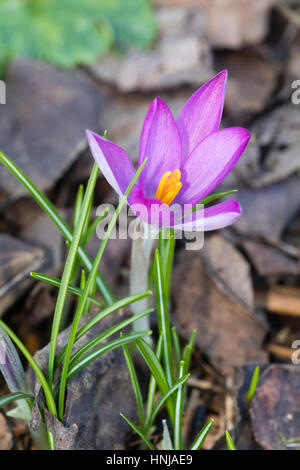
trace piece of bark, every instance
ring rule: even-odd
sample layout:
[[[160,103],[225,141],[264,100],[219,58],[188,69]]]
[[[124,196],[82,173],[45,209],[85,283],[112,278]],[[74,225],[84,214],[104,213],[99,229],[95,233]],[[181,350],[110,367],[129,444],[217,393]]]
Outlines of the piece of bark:
[[[39,270],[43,265],[45,261],[45,253],[43,249],[13,237],[7,234],[0,233],[0,316],[18,299],[33,282],[33,280],[30,276],[31,271]]]
[[[26,318],[27,323],[30,328],[34,328],[39,326],[46,320],[52,317],[53,313],[55,310],[56,299],[57,291],[53,291],[55,295],[51,295],[51,287],[39,281],[33,288],[27,296],[25,304],[25,308],[28,313],[27,320]],[[30,337],[28,332],[28,336]]]
[[[297,213],[300,207],[300,179],[295,176],[286,180],[275,183],[267,187],[255,190],[251,189],[241,189],[238,193],[238,199],[243,208],[243,216],[238,219],[233,228],[247,237],[251,237],[258,238],[269,241],[274,244],[278,244],[284,229]]]
[[[166,7],[178,7],[197,8],[204,12],[206,16],[207,35],[210,43],[215,47],[223,49],[239,49],[246,45],[260,43],[269,31],[269,17],[272,6],[276,4],[276,0],[262,0],[258,2],[248,2],[248,0],[170,0],[155,0],[155,5]]]
[[[279,69],[277,64],[270,60],[263,52],[256,49],[250,49],[236,52],[231,51],[224,52],[217,54],[215,67],[216,65],[217,70],[228,69],[228,80],[225,103],[225,109],[229,114],[231,119],[239,125],[263,110],[268,102],[272,93],[276,86]]]
[[[13,436],[11,431],[6,420],[5,416],[0,412],[0,450],[11,450],[13,446]]]
[[[158,39],[152,50],[146,52],[135,50],[130,51],[122,57],[111,54],[103,58],[99,64],[90,66],[89,69],[93,75],[105,82],[116,85],[121,92],[146,91],[160,90],[188,84],[194,86],[198,86],[210,78],[213,72],[212,65],[212,56],[205,35],[205,18],[203,13],[200,9],[193,10],[180,8],[176,9],[157,9],[156,14],[158,23],[159,35]]]
[[[252,426],[256,441],[265,449],[270,450],[284,450],[299,449],[300,445],[299,441],[300,431],[300,372],[299,367],[288,365],[270,365],[261,376],[259,382],[255,395],[252,401],[250,410]]]
[[[268,276],[297,275],[299,274],[300,268],[299,261],[292,258],[279,249],[261,242],[253,240],[240,240],[240,243],[252,262],[256,270],[260,276]]]
[[[248,186],[258,188],[266,186],[285,179],[293,174],[298,172],[300,168],[300,157],[298,152],[300,141],[299,137],[300,119],[300,115],[298,107],[290,102],[288,104],[285,98],[285,102],[266,113],[256,120],[254,124],[250,129],[252,136],[251,142],[246,149],[245,153],[236,166],[235,170],[241,179],[246,182]],[[240,100],[233,100],[233,102],[238,101],[240,104]],[[229,91],[230,89],[230,80],[229,82]],[[245,92],[241,95],[245,96]]]
[[[196,344],[202,352],[207,354],[219,370],[226,373],[234,366],[242,364],[246,361],[266,360],[266,354],[263,350],[263,342],[267,329],[266,325],[250,310],[236,300],[232,299],[225,294],[209,276],[200,260],[200,256],[190,251],[182,252],[178,254],[173,277],[173,293],[175,305],[174,318],[182,333],[187,337],[196,328]]]
[[[136,404],[128,371],[121,347],[100,357],[76,375],[68,384],[67,391],[65,414],[62,423],[58,422],[53,416],[47,415],[48,424],[52,429],[56,437],[56,449],[89,450],[111,450],[124,449],[125,438],[129,431],[127,423],[121,418],[120,413],[124,412],[132,421],[137,418]],[[124,312],[121,311],[108,317],[96,325],[83,336],[74,346],[74,352],[85,343],[113,324],[124,319]],[[35,357],[42,370],[47,371],[49,345],[36,354]],[[57,352],[59,352],[68,339],[69,328],[59,335]],[[40,415],[37,407],[35,406],[33,415],[32,428],[36,429],[40,424]],[[40,385],[38,381],[33,379],[33,374],[29,372],[30,381],[33,385],[35,396],[40,397]],[[88,314],[82,318],[80,327],[93,316]]]
[[[35,221],[20,233],[22,239],[34,244],[38,244],[44,248],[46,253],[47,259],[44,269],[49,274],[55,274],[60,270],[64,253],[65,244],[61,234],[51,219],[46,214],[42,214],[34,220]]]
[[[207,32],[210,44],[221,49],[238,49],[246,45],[260,43],[264,38],[268,32],[269,26],[269,16],[271,7],[276,4],[276,0],[261,0],[258,2],[250,2],[247,0],[210,0],[209,2],[205,0],[198,0],[197,4],[207,14]]]
[[[300,158],[299,151],[300,139],[299,135],[300,121],[300,115],[299,108],[291,103],[283,105],[276,109],[261,120],[255,125],[253,131],[257,141],[262,146],[268,146],[267,152],[265,152],[262,170],[260,175],[254,179],[254,186],[261,187],[286,178],[300,169]]]
[[[81,151],[87,146],[84,129],[88,128],[97,129],[102,98],[99,90],[89,77],[78,70],[67,71],[59,70],[47,64],[23,59],[15,61],[10,64],[6,75],[7,89],[7,103],[4,111],[0,117],[0,130],[1,150],[7,154],[34,182],[43,191],[50,189],[76,159]],[[0,165],[0,204],[28,193],[26,189],[13,177],[5,167]],[[63,121],[63,125],[57,125]]]
[[[205,238],[204,248],[200,251],[200,255],[219,287],[224,290],[225,294],[231,295],[242,303],[246,304],[249,308],[254,308],[254,295],[249,263],[246,260],[239,251],[235,248],[233,244],[226,240],[219,234],[214,234]]]

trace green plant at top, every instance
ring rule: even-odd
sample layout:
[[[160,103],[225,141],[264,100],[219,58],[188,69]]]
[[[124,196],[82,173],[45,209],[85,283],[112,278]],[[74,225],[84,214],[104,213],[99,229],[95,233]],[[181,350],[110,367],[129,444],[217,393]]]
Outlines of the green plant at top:
[[[95,62],[113,46],[121,50],[134,46],[144,48],[150,45],[156,35],[156,24],[149,0],[14,0],[0,0],[0,67],[13,58],[24,56],[47,61],[62,67],[73,67],[80,64],[89,64]]]

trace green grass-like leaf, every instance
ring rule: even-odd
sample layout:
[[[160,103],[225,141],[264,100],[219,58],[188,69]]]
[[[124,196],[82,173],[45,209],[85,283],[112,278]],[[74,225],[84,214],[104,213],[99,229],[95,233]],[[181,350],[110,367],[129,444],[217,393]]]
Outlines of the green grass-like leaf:
[[[228,431],[226,431],[225,433],[226,439],[226,443],[228,451],[229,450],[236,450],[236,448],[232,439]]]
[[[186,382],[190,375],[191,374],[187,374],[184,376],[175,383],[169,390],[166,395],[165,395],[159,400],[152,413],[150,420],[150,426],[153,423],[157,415],[164,404],[168,398],[170,396],[180,387]]]
[[[82,346],[78,351],[71,356],[70,366],[76,362],[77,362],[80,357],[84,354],[103,341],[111,336],[115,333],[123,329],[137,320],[153,312],[153,308],[152,308],[126,319],[105,330],[105,331],[93,338]]]
[[[30,272],[31,276],[36,279],[43,282],[55,287],[60,287],[61,283],[61,279],[52,276],[43,274],[42,273]],[[75,287],[77,286],[68,285],[68,291],[78,296],[82,295],[83,291],[82,289]],[[95,305],[99,307],[103,307],[104,306],[101,302],[94,298],[90,296],[88,296],[88,300]]]
[[[174,448],[177,450],[182,450],[182,423],[183,401],[183,388],[181,384],[177,391],[175,404],[175,408],[174,431]],[[183,378],[185,367],[184,361],[180,361],[179,367],[178,380],[180,380]]]
[[[247,394],[247,398],[250,402],[253,398],[255,394],[258,383],[260,370],[259,366],[256,366],[253,373],[250,384]]]
[[[19,399],[31,400],[33,401],[34,400],[34,396],[29,394],[26,394],[22,392],[15,392],[0,397],[0,407],[3,407],[9,404],[14,401],[21,400]]]
[[[210,430],[213,425],[214,421],[213,419],[210,419],[203,427],[199,432],[196,437],[193,443],[190,448],[190,450],[197,450],[201,448]]]
[[[120,414],[120,415],[134,431],[138,434],[148,447],[151,450],[155,450],[154,446],[152,444],[138,427],[128,418],[121,413]]]
[[[36,374],[42,386],[49,411],[57,417],[56,405],[53,397],[52,392],[44,375],[37,363],[27,349],[19,339],[9,327],[0,319],[0,324],[16,345],[22,353]]]
[[[87,354],[81,359],[70,367],[67,377],[67,382],[69,382],[75,375],[92,362],[99,357],[110,351],[122,346],[125,344],[131,343],[141,339],[146,336],[152,333],[150,330],[148,331],[136,333],[132,333],[117,339],[111,341],[94,350]]]
[[[48,377],[49,383],[52,384],[54,371],[54,365],[57,341],[59,331],[64,307],[68,291],[68,287],[71,281],[72,276],[74,272],[74,264],[76,261],[78,249],[80,245],[82,235],[84,227],[94,190],[98,174],[98,167],[95,163],[88,181],[86,192],[85,192],[81,206],[81,217],[79,217],[74,233],[63,271],[62,277],[57,299],[52,326],[49,354]],[[82,295],[79,299],[83,299]]]
[[[154,404],[155,399],[155,395],[157,387],[155,376],[151,373],[148,389],[147,399],[146,406],[146,413],[145,428],[148,432],[151,426],[151,420]],[[161,358],[162,354],[163,336],[162,332],[158,339],[155,354],[158,361],[160,363]]]
[[[151,372],[154,377],[158,387],[162,395],[163,396],[167,394],[170,388],[163,368],[158,360],[156,355],[149,345],[143,340],[140,340],[136,342],[139,351],[146,363]],[[174,403],[172,396],[167,398],[166,404],[169,415],[172,423],[174,423]]]
[[[128,345],[124,345],[123,347],[123,351],[129,372],[136,400],[138,410],[140,426],[142,430],[144,427],[145,416],[144,415],[144,407],[142,394],[140,386],[135,368],[131,353]]]
[[[172,340],[170,328],[169,313],[168,315],[167,300],[165,294],[165,287],[162,268],[160,254],[157,249],[155,253],[154,274],[155,293],[156,299],[157,316],[159,332],[163,334],[163,359],[166,376],[170,387],[174,384],[174,376],[172,360]]]

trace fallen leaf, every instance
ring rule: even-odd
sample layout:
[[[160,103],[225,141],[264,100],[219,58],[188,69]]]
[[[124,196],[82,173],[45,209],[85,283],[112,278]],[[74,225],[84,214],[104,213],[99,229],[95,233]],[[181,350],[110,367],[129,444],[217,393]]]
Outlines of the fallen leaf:
[[[300,444],[299,440],[300,432],[300,374],[299,367],[295,366],[281,365],[270,365],[261,376],[259,382],[250,410],[252,426],[256,441],[265,449],[270,450],[285,450],[300,449]]]
[[[0,233],[0,316],[20,297],[33,282],[33,280],[30,276],[30,271],[38,270],[42,267],[45,261],[45,253],[43,249],[13,237],[7,234]]]
[[[196,344],[203,353],[207,354],[216,367],[223,372],[230,370],[233,366],[242,365],[246,361],[260,361],[266,359],[266,354],[263,350],[263,343],[267,327],[254,313],[236,300],[233,300],[223,292],[209,275],[200,260],[200,256],[190,251],[182,251],[178,255],[173,275],[174,318],[182,333],[187,337],[196,328]]]
[[[19,60],[11,63],[6,76],[8,100],[4,111],[0,117],[0,132],[1,150],[9,156],[34,182],[43,191],[49,189],[57,181],[76,159],[81,151],[87,146],[84,130],[86,128],[97,129],[101,103],[101,94],[94,83],[79,70],[71,71],[65,71],[59,70],[47,64],[26,60]],[[26,194],[26,190],[9,172],[4,165],[0,165],[0,173],[1,201],[6,204],[11,200]],[[62,115],[64,122],[63,127],[56,124],[61,121]]]

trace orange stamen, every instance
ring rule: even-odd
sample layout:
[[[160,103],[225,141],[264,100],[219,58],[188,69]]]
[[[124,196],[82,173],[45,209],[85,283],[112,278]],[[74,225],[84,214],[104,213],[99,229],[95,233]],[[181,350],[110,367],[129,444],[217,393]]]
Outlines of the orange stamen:
[[[165,204],[170,205],[171,203],[177,195],[183,184],[180,182],[181,174],[180,170],[177,169],[172,172],[170,171],[165,172],[162,177],[158,186],[155,196],[155,198],[159,200]]]

